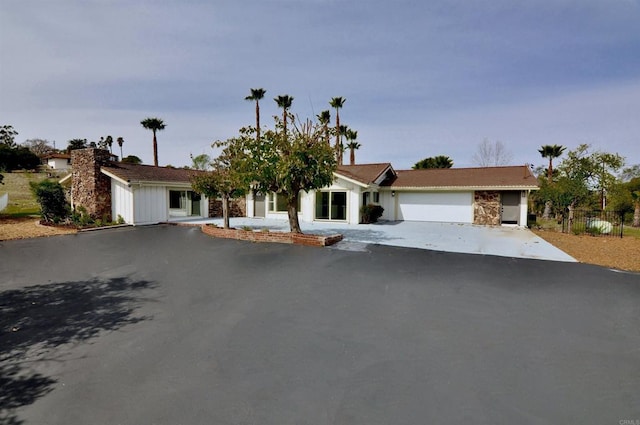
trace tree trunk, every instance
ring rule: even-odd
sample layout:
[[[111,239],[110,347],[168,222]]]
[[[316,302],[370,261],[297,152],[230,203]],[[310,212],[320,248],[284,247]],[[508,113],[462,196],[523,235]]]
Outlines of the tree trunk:
[[[256,100],[256,140],[259,141],[260,137],[260,113],[258,100]]]
[[[229,229],[230,227],[229,212],[229,196],[223,194],[222,199],[223,223],[224,230],[225,229]]]
[[[544,219],[548,219],[550,218],[552,203],[550,200],[545,202],[545,206],[542,218]]]
[[[640,201],[636,201],[635,204],[633,220],[632,227],[640,227]]]
[[[299,222],[298,217],[297,205],[299,196],[300,196],[297,190],[295,195],[292,199],[288,199],[288,203],[287,208],[290,230],[293,233],[302,233]]]
[[[154,164],[157,168],[158,164],[158,154],[157,143],[156,132],[154,129],[153,134],[153,150],[154,160]]]
[[[355,149],[352,148],[350,152],[350,165],[355,165]]]
[[[548,176],[548,183],[552,183],[553,172],[553,168],[552,163],[553,157],[551,156],[549,157]]]
[[[575,201],[573,201],[568,207],[569,212],[568,217],[568,222],[567,233],[572,233],[573,229],[574,215],[574,209]]]

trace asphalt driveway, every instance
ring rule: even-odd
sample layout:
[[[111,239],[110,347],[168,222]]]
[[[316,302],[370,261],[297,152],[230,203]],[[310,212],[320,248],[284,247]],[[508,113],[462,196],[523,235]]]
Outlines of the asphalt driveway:
[[[51,424],[367,424],[512,423],[544,424],[577,423],[618,424],[640,418],[640,276],[584,264],[464,254],[371,245],[363,252],[213,239],[190,227],[155,226],[127,228],[40,239],[0,242],[0,423]]]

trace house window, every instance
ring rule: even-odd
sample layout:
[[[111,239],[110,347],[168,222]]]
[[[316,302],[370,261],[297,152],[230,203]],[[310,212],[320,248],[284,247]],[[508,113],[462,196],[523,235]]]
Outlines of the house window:
[[[316,201],[315,218],[321,220],[346,220],[347,216],[347,192],[343,191],[318,191],[316,194]]]
[[[379,192],[373,192],[373,202],[377,204],[381,201],[380,200]]]
[[[169,209],[186,209],[187,197],[187,192],[185,191],[169,190]]]
[[[368,205],[370,201],[370,192],[364,192],[362,195],[362,205]]]
[[[270,212],[287,212],[287,202],[286,198],[283,194],[271,193],[268,204]],[[301,194],[299,194],[297,208],[299,213],[301,210]]]

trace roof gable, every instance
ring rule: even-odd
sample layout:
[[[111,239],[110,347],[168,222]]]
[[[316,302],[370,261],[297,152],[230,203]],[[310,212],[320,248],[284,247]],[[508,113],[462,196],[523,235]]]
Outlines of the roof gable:
[[[364,185],[379,184],[385,179],[385,175],[389,170],[395,177],[395,172],[390,163],[375,163],[373,164],[345,165],[339,165],[337,168],[335,173],[340,176],[357,182]]]
[[[427,189],[456,188],[503,188],[526,189],[537,189],[539,185],[537,179],[527,165],[521,166],[486,167],[468,168],[429,169],[411,170],[398,170],[396,179],[383,185],[394,189],[403,188],[412,189],[423,188]]]

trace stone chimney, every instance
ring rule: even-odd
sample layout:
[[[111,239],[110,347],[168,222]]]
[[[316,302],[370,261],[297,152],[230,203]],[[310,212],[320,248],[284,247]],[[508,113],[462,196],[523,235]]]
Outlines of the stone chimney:
[[[105,217],[111,221],[111,182],[110,178],[100,172],[101,166],[106,165],[111,161],[111,155],[107,150],[92,148],[71,150],[71,161],[73,166],[71,196],[73,208],[76,209],[81,206],[85,208],[88,214],[95,219],[102,219]]]

